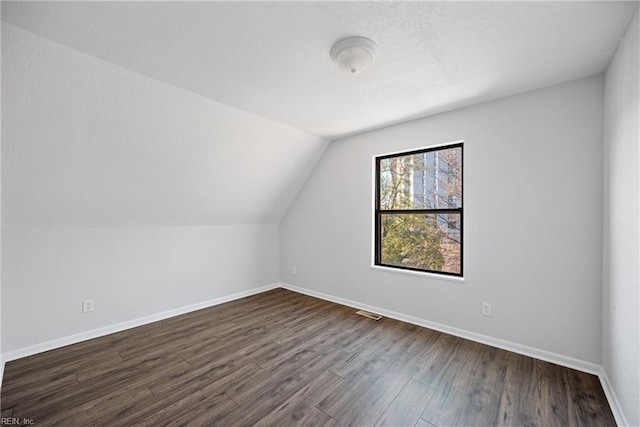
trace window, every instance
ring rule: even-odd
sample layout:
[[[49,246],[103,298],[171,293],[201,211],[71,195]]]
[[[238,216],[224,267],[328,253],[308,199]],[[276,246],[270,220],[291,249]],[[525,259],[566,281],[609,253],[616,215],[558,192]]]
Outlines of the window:
[[[376,157],[375,162],[375,265],[458,276],[462,276],[463,215],[462,178],[463,144],[457,143],[450,145]]]

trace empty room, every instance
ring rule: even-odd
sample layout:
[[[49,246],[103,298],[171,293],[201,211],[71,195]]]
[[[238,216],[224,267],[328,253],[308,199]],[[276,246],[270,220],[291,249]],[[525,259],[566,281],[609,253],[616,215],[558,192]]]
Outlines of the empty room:
[[[638,1],[440,2],[436,1],[134,2],[1,1],[1,80],[0,425],[83,426],[519,426],[640,426],[640,34]]]

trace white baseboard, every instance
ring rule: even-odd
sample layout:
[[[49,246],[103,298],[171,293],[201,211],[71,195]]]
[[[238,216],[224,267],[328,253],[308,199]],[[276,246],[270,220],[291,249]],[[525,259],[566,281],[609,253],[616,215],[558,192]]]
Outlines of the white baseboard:
[[[380,314],[390,318],[424,327],[466,339],[528,356],[592,374],[598,376],[618,426],[625,426],[629,425],[604,368],[600,365],[523,345],[456,328],[408,315],[319,292],[314,291],[283,283],[260,287],[207,301],[124,322],[93,330],[53,340],[5,353],[0,355],[0,387],[1,387],[5,363],[14,360],[57,348],[110,334],[209,307],[271,290],[279,287],[303,294],[344,305]]]
[[[618,426],[630,426],[630,424],[627,420],[623,410],[608,377],[606,372],[603,367],[600,367],[600,371],[598,375],[605,394],[615,419]]]
[[[380,314],[390,318],[417,325],[491,346],[570,368],[598,376],[617,424],[621,426],[629,426],[623,411],[602,365],[573,358],[559,354],[488,336],[456,328],[404,314],[323,293],[302,288],[293,285],[282,283],[280,287],[296,292],[344,305]]]
[[[449,334],[455,336],[528,356],[595,375],[599,375],[602,369],[600,365],[582,360],[520,344],[456,328],[405,314],[334,296],[293,286],[283,282],[280,286],[286,289],[340,304],[380,314],[387,317]]]
[[[412,316],[338,297],[310,290],[287,284],[280,284],[283,288],[333,302],[376,313],[398,320],[435,330],[466,339],[528,356],[595,375],[599,375],[601,371],[601,366],[597,364],[577,359],[516,343],[453,327]]]
[[[0,392],[1,392],[3,376],[4,372],[5,365],[5,361],[3,356],[0,352]]]
[[[194,304],[139,318],[76,334],[52,340],[8,352],[3,354],[2,367],[4,372],[4,363],[21,358],[99,337],[107,335],[151,323],[227,302],[235,300],[260,293],[280,287],[279,283],[265,286]]]

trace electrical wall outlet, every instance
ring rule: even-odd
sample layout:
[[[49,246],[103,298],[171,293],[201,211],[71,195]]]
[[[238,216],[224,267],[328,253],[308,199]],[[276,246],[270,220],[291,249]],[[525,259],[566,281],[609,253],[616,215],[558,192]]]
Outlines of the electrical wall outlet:
[[[93,299],[89,299],[87,300],[83,300],[82,305],[82,312],[84,313],[93,312],[95,307],[94,306],[94,301]]]
[[[292,266],[292,269],[291,270],[293,275],[297,274],[297,268],[296,266]]]
[[[481,311],[482,315],[487,316],[491,316],[492,314],[492,304],[488,302],[482,302],[482,307]]]

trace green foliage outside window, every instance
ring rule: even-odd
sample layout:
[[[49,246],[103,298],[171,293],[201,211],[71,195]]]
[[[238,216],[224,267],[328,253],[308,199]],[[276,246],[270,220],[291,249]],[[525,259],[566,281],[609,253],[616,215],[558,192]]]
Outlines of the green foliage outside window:
[[[433,150],[427,150],[404,155],[395,155],[378,159],[378,170],[377,174],[379,223],[378,227],[379,251],[376,262],[383,265],[397,266],[428,271],[461,274],[462,188],[462,145]]]

